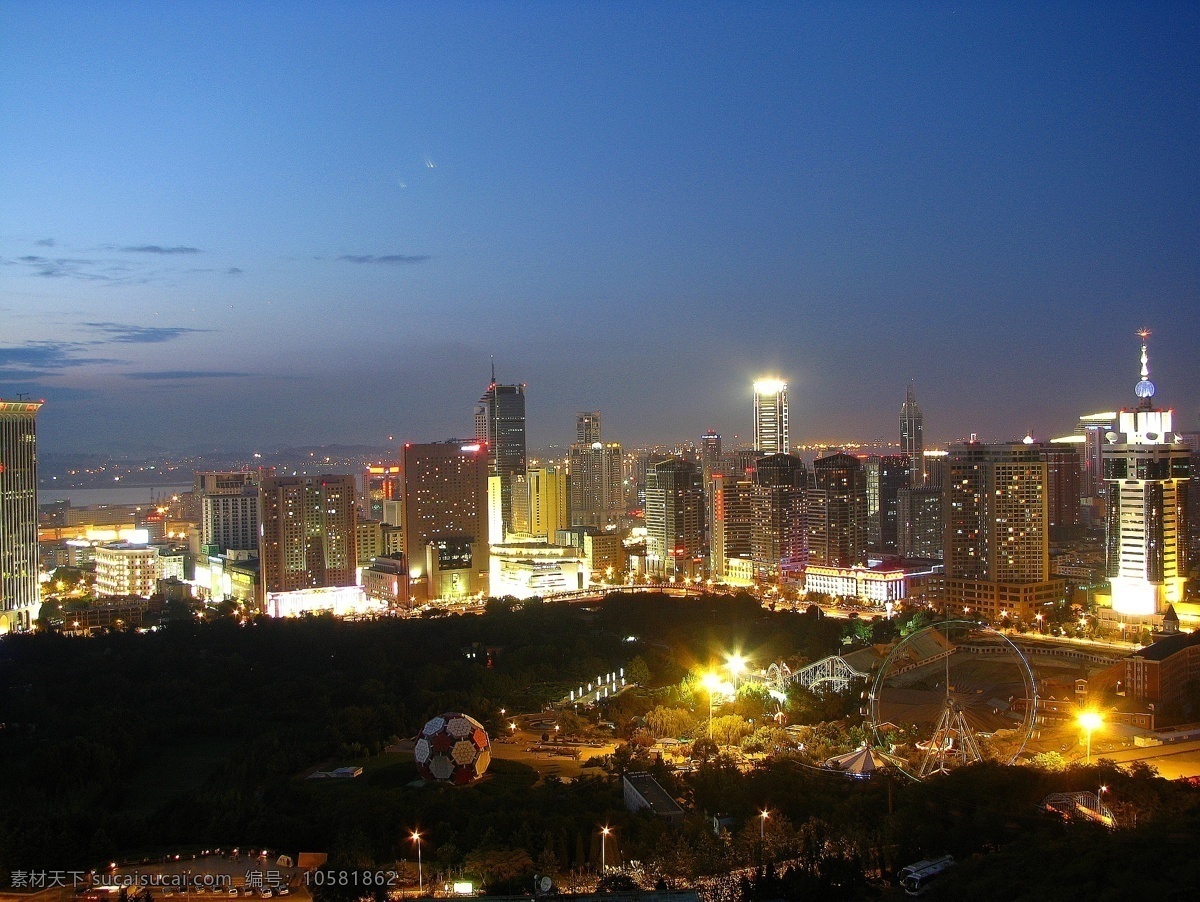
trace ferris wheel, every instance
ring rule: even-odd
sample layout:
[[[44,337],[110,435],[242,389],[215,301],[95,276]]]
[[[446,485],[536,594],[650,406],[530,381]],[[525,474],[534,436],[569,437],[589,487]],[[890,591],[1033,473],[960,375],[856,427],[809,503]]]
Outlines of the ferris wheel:
[[[1037,707],[1036,682],[1028,660],[1009,638],[990,627],[972,621],[954,620],[933,624],[909,635],[892,649],[879,669],[869,694],[869,717],[876,744],[890,753],[906,775],[918,779],[985,759],[1013,765],[1032,736]]]

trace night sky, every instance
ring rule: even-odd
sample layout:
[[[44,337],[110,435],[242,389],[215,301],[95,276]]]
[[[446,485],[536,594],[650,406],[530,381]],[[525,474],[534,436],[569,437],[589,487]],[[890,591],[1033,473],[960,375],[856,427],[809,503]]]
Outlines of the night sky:
[[[300,443],[424,441],[467,435],[494,356],[499,380],[527,382],[530,445],[571,441],[576,410],[601,409],[607,438],[633,444],[750,432],[752,378],[775,374],[790,381],[793,441],[894,437],[906,382],[914,381],[930,440],[1067,433],[1078,415],[1134,402],[1138,327],[1151,327],[1151,375],[1182,429],[1199,429],[1200,393],[1200,5],[1193,3],[302,3],[0,3],[0,23],[0,395],[46,397],[38,439],[42,451],[276,447]]]

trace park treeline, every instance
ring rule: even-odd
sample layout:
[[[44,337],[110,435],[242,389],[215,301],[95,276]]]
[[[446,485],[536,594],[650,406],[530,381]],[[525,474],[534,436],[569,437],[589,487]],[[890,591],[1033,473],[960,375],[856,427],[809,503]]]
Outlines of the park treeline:
[[[485,615],[344,623],[328,618],[254,622],[181,620],[150,633],[114,632],[83,639],[44,634],[5,637],[0,648],[0,886],[13,870],[79,869],[105,863],[234,846],[329,853],[331,866],[367,868],[415,858],[411,831],[421,829],[426,877],[467,875],[493,891],[528,889],[533,873],[550,875],[563,890],[600,864],[600,826],[611,826],[607,863],[638,861],[653,881],[680,886],[715,880],[714,899],[875,896],[890,874],[918,858],[951,852],[962,862],[945,881],[961,896],[1046,898],[1060,872],[1097,898],[1126,898],[1105,888],[1149,887],[1168,899],[1173,885],[1194,886],[1200,789],[1160,779],[1142,767],[1129,774],[1107,765],[1054,772],[1031,767],[974,766],[919,785],[897,777],[858,782],[813,766],[811,756],[785,754],[745,772],[723,755],[706,756],[693,773],[670,773],[635,742],[569,785],[512,762],[495,761],[485,780],[466,788],[423,785],[410,758],[384,751],[395,739],[413,736],[430,716],[449,710],[471,712],[497,734],[506,712],[533,711],[595,675],[633,664],[653,689],[631,712],[671,695],[680,681],[739,650],[760,665],[779,659],[795,665],[871,639],[887,639],[893,625],[824,619],[817,613],[769,612],[750,597],[617,596],[587,607],[496,600]],[[1038,808],[1050,792],[1093,789],[1101,780],[1127,828],[1114,833],[1063,822]],[[620,769],[649,769],[690,812],[681,826],[623,809]],[[353,762],[364,764],[364,775],[355,780],[305,780],[307,771]],[[623,704],[608,705],[599,717],[615,717]]]
[[[262,804],[271,793],[313,767],[376,754],[397,738],[412,737],[429,717],[451,709],[471,713],[495,731],[500,711],[534,711],[568,689],[643,657],[660,680],[671,681],[735,643],[770,655],[821,654],[836,648],[841,630],[818,618],[764,611],[750,596],[678,599],[661,596],[616,597],[592,607],[495,600],[486,615],[348,622],[325,617],[240,623],[231,617],[205,623],[189,616],[150,632],[116,631],[84,638],[45,633],[7,636],[0,645],[0,869],[74,868],[133,854],[248,843],[282,846],[285,839]],[[332,843],[336,838],[311,830],[304,841]]]

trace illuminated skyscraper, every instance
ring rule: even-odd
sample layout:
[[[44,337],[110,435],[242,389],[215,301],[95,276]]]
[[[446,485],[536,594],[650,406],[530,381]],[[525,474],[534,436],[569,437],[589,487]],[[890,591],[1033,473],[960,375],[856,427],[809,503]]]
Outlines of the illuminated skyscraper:
[[[906,399],[900,412],[899,427],[901,453],[909,460],[909,486],[916,488],[925,484],[924,440],[923,433],[923,415],[916,401],[914,387],[910,384],[906,390]]]
[[[909,485],[911,460],[904,455],[873,455],[867,458],[865,470],[867,483],[867,547],[875,551],[892,554],[896,553],[898,548],[898,503],[899,491]]]
[[[560,529],[566,529],[570,524],[568,506],[568,480],[566,470],[559,466],[530,469],[527,476],[529,507],[529,534],[553,543]]]
[[[973,612],[997,619],[1006,615],[1030,622],[1041,605],[1063,600],[1065,584],[1050,577],[1047,465],[1036,447],[1022,443],[984,445],[977,442],[952,445],[947,459],[944,504],[945,599],[948,610]]]
[[[808,486],[808,474],[800,458],[787,454],[766,455],[758,460],[753,480],[752,499],[751,552],[757,577],[768,580],[784,579],[798,582],[802,579],[807,560],[806,490]]]
[[[753,502],[754,485],[750,477],[741,472],[730,475],[714,474],[711,484],[710,518],[711,526],[710,541],[711,569],[713,576],[719,579],[728,576],[728,561],[736,559],[750,560],[752,556]]]
[[[593,527],[603,529],[616,522],[626,511],[623,477],[624,462],[621,445],[617,443],[603,443],[601,439],[601,420],[599,411],[577,414],[577,438],[589,438],[590,442],[578,441],[571,445],[568,454],[569,482],[569,516],[571,525]]]
[[[513,476],[524,475],[527,466],[525,384],[501,385],[496,382],[493,365],[492,380],[476,408],[476,440],[487,445],[489,475],[500,477],[499,488],[500,514],[504,535],[513,530],[511,489]]]
[[[1182,602],[1188,563],[1188,505],[1190,450],[1172,430],[1173,411],[1153,407],[1155,385],[1149,380],[1146,331],[1142,331],[1141,379],[1135,387],[1139,405],[1119,411],[1117,430],[1108,432],[1103,450],[1104,478],[1108,488],[1106,528],[1107,568],[1111,586],[1113,611],[1124,617],[1143,617],[1165,613],[1167,605]]]
[[[647,474],[645,518],[647,531],[647,572],[653,576],[683,578],[699,574],[698,565],[705,545],[704,526],[704,499],[700,470],[692,463],[675,459],[654,464]]]
[[[30,630],[40,610],[37,498],[36,445],[35,418],[43,402],[0,400],[0,633]]]
[[[488,458],[486,449],[479,443],[454,442],[406,445],[403,450],[404,554],[414,580],[428,575],[427,551],[431,543],[445,539],[452,542],[459,555],[469,553],[461,549],[469,545],[470,569],[477,574],[486,574],[489,568],[487,522]]]
[[[259,493],[260,472],[197,472],[194,478],[194,493],[201,501],[201,542],[203,546],[215,547],[217,553],[257,550],[258,545],[259,513],[260,497]]]
[[[850,454],[838,453],[814,460],[812,486],[807,492],[808,558],[811,563],[829,566],[852,567],[866,562],[867,508],[866,474],[861,462]]]
[[[589,446],[596,442],[601,441],[601,415],[599,411],[590,411],[588,412],[577,412],[576,417],[576,444]]]
[[[753,384],[754,400],[754,450],[763,455],[781,453],[786,454],[790,452],[789,415],[788,410],[787,383],[776,379],[758,380]]]
[[[384,505],[389,502],[399,501],[401,489],[401,467],[399,462],[381,462],[366,466],[363,472],[361,490],[359,497],[361,515],[367,519],[385,521]]]
[[[262,479],[260,486],[260,571],[264,594],[322,587],[355,586],[357,577],[356,528],[357,517],[355,477],[348,475],[309,476],[269,476]]]

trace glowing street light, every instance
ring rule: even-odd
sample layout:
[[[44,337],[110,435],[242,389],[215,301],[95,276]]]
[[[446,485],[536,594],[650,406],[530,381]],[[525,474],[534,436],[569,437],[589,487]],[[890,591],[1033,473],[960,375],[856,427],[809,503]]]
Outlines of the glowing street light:
[[[735,685],[736,685],[739,678],[747,669],[747,659],[739,653],[730,654],[726,659],[726,663],[729,670],[733,676]]]
[[[765,825],[770,813],[768,809],[764,809],[759,813],[760,825],[760,842],[765,842]]]
[[[1104,722],[1102,716],[1098,713],[1094,711],[1083,711],[1078,715],[1077,722],[1080,727],[1085,730],[1086,736],[1086,746],[1087,750],[1085,763],[1090,764],[1090,757],[1091,739],[1093,731],[1102,727]]]
[[[602,845],[602,866],[601,873],[604,874],[606,870],[606,839],[610,834],[612,832],[610,826],[606,826],[601,829]]]
[[[418,860],[419,890],[419,894],[423,895],[423,872],[421,854],[421,835],[418,830],[414,830],[411,835],[411,839],[417,844]]]

